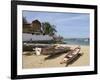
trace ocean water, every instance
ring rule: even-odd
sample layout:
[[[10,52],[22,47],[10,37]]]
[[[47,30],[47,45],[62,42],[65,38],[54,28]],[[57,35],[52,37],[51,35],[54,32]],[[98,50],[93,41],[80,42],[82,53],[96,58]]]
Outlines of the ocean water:
[[[69,39],[65,39],[62,41],[66,44],[69,44],[74,45],[72,44],[77,45],[89,45],[90,43],[90,42],[89,38],[73,38]]]

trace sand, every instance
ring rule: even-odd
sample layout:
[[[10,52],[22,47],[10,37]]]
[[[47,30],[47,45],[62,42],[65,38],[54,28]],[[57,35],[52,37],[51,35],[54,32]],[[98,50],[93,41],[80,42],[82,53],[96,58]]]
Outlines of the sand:
[[[59,55],[53,58],[45,60],[45,57],[46,59],[47,55],[42,55],[38,56],[34,54],[26,55],[22,55],[22,68],[25,69],[37,68],[41,68],[56,67],[66,67],[66,66],[66,64],[60,64],[61,60],[63,59],[66,54],[66,53]],[[83,46],[83,45],[79,47],[81,47],[81,51],[79,52],[84,53],[84,54],[77,59],[71,64],[70,63],[67,67],[71,67],[70,66],[72,67],[77,66],[88,66],[90,62],[90,58],[89,55],[90,57],[90,52],[89,51],[90,47],[88,46]],[[70,46],[73,48],[77,45],[67,45]]]

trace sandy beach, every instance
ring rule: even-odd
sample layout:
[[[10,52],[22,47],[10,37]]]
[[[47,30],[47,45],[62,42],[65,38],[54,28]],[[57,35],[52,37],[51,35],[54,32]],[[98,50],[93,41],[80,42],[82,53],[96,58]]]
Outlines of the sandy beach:
[[[66,64],[60,64],[60,62],[64,57],[66,54],[65,52],[64,54],[62,54],[58,56],[45,60],[44,59],[49,55],[42,55],[38,56],[34,54],[30,55],[22,55],[22,65],[23,69],[37,68],[41,68],[54,67],[66,67],[66,66]],[[89,45],[85,45],[83,46],[84,45],[80,46],[81,48],[80,54],[81,53],[83,53],[83,55],[81,56],[75,61],[71,64],[67,66],[68,67],[72,66],[70,67],[79,66],[88,66],[90,62],[89,61],[90,57],[89,59],[90,54],[89,49],[90,49]],[[75,45],[66,45],[71,47],[73,48],[77,46]]]

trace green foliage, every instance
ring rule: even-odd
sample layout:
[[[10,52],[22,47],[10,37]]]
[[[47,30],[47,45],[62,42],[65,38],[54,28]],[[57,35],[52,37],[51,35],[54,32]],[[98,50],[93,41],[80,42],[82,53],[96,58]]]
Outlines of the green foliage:
[[[46,34],[51,35],[51,36],[55,34],[55,32],[57,32],[56,28],[55,30],[56,26],[52,25],[48,22],[44,22],[43,24],[42,22],[43,33]]]

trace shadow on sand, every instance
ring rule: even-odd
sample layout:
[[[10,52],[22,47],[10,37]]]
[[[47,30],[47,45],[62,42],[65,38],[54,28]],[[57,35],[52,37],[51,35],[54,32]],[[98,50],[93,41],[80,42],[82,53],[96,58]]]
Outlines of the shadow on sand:
[[[43,59],[46,60],[53,59],[58,57],[64,54],[66,54],[66,52],[62,52],[62,54],[60,51],[59,53],[53,54],[46,57]],[[67,52],[69,52],[68,50]]]

